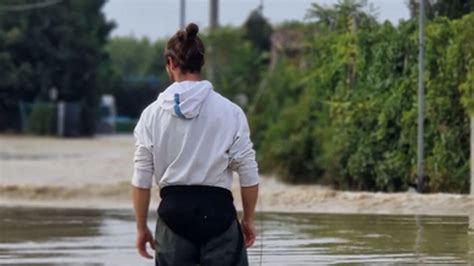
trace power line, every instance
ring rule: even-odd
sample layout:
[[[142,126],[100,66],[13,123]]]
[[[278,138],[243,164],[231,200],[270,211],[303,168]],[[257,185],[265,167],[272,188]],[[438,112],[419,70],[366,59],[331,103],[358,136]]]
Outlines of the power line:
[[[63,1],[61,0],[48,0],[46,1],[37,3],[18,5],[0,5],[0,12],[19,12],[33,10],[44,8],[55,5]]]

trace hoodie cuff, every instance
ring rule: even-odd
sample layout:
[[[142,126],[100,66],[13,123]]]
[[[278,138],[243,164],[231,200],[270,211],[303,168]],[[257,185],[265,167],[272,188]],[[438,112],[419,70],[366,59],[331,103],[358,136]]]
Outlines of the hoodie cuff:
[[[247,169],[249,170],[239,171],[239,182],[241,187],[249,187],[253,186],[258,185],[260,180],[259,181],[258,170],[256,169]]]
[[[152,187],[153,181],[153,174],[148,172],[149,171],[138,170],[140,169],[135,169],[134,172],[133,177],[131,182],[132,186],[139,188],[148,189],[150,189]]]

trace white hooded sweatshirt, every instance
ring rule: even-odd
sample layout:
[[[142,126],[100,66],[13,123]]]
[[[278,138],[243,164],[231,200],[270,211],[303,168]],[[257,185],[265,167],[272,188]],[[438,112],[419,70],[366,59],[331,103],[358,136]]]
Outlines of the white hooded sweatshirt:
[[[175,82],[159,95],[157,100],[148,106],[143,112],[134,131],[136,142],[136,147],[134,159],[134,172],[131,185],[141,188],[151,188],[153,181],[153,175],[156,182],[161,188],[172,185],[200,185],[221,187],[230,190],[232,183],[232,171],[236,171],[239,176],[240,185],[244,187],[253,186],[259,183],[258,171],[246,117],[242,109],[213,90],[212,83],[205,81],[191,81]]]

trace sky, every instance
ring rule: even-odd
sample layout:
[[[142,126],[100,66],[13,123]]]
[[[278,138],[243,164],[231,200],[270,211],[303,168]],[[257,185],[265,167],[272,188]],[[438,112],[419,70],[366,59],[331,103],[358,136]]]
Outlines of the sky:
[[[152,40],[160,39],[168,37],[174,34],[179,28],[179,20],[180,0],[109,0],[104,7],[104,12],[107,18],[116,22],[117,26],[112,33],[112,36],[124,36],[147,37]],[[336,0],[263,0],[264,8],[264,16],[273,24],[278,24],[284,21],[293,20],[303,21],[308,8],[315,2],[328,5],[336,3]],[[219,0],[219,25],[228,25],[239,26],[243,24],[250,12],[259,6],[261,0]],[[378,20],[383,21],[388,20],[395,24],[401,19],[408,19],[409,12],[405,4],[405,0],[370,0],[368,1],[378,8]],[[186,0],[186,23],[195,22],[202,29],[207,28],[209,19],[209,0]]]

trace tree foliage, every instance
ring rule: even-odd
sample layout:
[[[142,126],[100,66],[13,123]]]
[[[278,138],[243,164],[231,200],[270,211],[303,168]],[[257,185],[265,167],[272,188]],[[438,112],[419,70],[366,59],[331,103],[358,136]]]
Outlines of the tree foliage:
[[[48,95],[51,88],[57,88],[59,93],[58,100],[81,102],[82,107],[81,120],[81,133],[86,134],[93,134],[98,110],[100,92],[110,84],[109,80],[110,68],[108,64],[108,57],[104,49],[108,36],[115,24],[107,21],[101,10],[105,2],[104,0],[90,1],[71,0],[62,2],[46,8],[29,10],[18,12],[0,12],[0,77],[0,113],[4,114],[0,120],[1,127],[15,127],[14,123],[17,119],[18,102],[25,101],[48,100]],[[11,5],[33,3],[28,0],[5,0],[0,5]]]
[[[467,14],[474,11],[474,0],[423,0],[425,4],[426,14],[428,18],[432,19],[439,16],[443,16],[447,17],[451,19],[458,19]],[[411,17],[413,18],[417,16],[419,12],[420,5],[419,0],[406,0],[406,3],[410,11]]]
[[[169,85],[169,81],[165,67],[164,50],[165,44],[162,40],[152,42],[145,38],[137,39],[131,35],[127,37],[115,37],[111,39],[107,46],[107,50],[110,55],[114,76],[114,85],[105,92],[111,94],[115,97],[117,108],[117,112],[119,116],[125,116],[138,119],[143,109],[156,99],[157,95]]]
[[[266,60],[266,54],[255,48],[249,40],[245,39],[243,31],[239,28],[224,27],[212,31],[209,35],[204,37],[204,42],[206,46],[206,54],[205,77],[210,78],[211,67],[213,72],[213,84],[216,90],[225,96],[232,100],[237,101],[242,97],[244,98],[243,102],[247,102],[252,101],[257,87],[260,80],[260,74],[265,68],[264,60]]]
[[[315,6],[318,20],[314,25],[313,35],[307,35],[305,42],[306,48],[300,58],[307,63],[302,66],[291,60],[281,59],[276,68],[265,76],[263,94],[253,105],[255,110],[250,119],[262,170],[275,173],[290,182],[314,182],[333,183],[337,188],[348,189],[394,191],[403,191],[415,182],[417,117],[418,37],[417,20],[402,21],[397,28],[387,22],[380,24],[370,14],[364,13],[366,26],[354,29],[353,16],[362,12],[363,5],[350,8],[333,7],[328,10]],[[469,126],[468,112],[473,106],[473,26],[474,14],[469,14],[458,21],[440,17],[428,22],[426,30],[426,82],[425,171],[428,191],[468,192]]]
[[[271,35],[273,31],[272,27],[268,21],[263,16],[260,10],[253,10],[250,14],[243,26],[244,35],[243,36],[244,38],[252,43],[253,47],[261,51],[269,51],[271,47]]]

